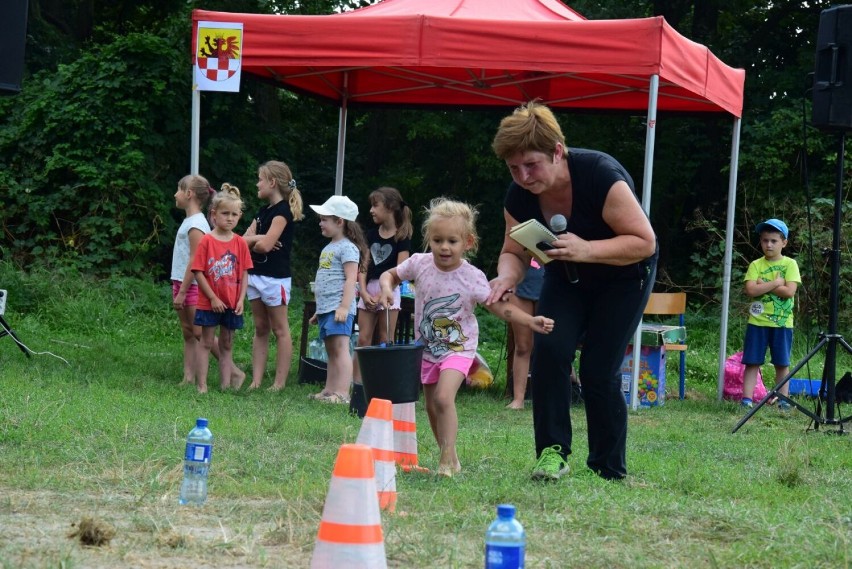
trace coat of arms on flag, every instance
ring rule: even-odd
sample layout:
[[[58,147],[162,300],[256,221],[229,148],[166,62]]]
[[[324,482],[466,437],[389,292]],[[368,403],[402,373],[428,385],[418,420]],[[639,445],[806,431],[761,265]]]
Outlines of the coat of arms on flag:
[[[195,80],[198,90],[222,91],[239,92],[241,60],[243,41],[243,27],[241,23],[198,22],[196,41],[195,64]]]

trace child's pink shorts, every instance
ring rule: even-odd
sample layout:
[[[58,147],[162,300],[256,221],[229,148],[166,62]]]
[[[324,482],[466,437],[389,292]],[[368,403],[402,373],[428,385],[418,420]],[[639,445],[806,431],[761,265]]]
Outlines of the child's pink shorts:
[[[186,306],[196,306],[198,302],[199,289],[197,283],[194,283],[187,288],[184,304]],[[172,292],[173,300],[176,298],[180,290],[182,283],[181,281],[173,280],[172,283]]]
[[[446,369],[451,369],[459,371],[466,379],[475,359],[457,355],[452,355],[438,362],[431,362],[424,359],[421,365],[421,382],[425,385],[438,383],[440,372]]]

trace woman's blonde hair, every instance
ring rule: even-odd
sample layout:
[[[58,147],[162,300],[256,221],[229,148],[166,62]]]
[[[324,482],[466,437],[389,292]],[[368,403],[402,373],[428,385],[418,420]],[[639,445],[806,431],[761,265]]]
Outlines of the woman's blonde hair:
[[[425,210],[425,218],[422,228],[422,234],[424,241],[425,249],[428,249],[432,234],[432,226],[435,221],[441,219],[450,219],[458,222],[462,231],[462,238],[466,241],[470,238],[471,246],[465,254],[473,254],[478,250],[479,238],[476,229],[476,223],[479,213],[475,207],[468,204],[443,197],[431,199],[429,206]]]
[[[533,151],[551,155],[555,152],[556,146],[559,142],[565,147],[565,139],[561,129],[552,111],[546,106],[535,101],[531,101],[518,108],[510,115],[502,119],[492,144],[492,148],[499,159],[505,160],[519,152]]]
[[[302,197],[288,165],[280,161],[271,160],[261,165],[258,169],[259,175],[264,177],[268,180],[275,180],[275,185],[283,199],[287,200],[293,217],[294,221],[299,221],[304,218]]]

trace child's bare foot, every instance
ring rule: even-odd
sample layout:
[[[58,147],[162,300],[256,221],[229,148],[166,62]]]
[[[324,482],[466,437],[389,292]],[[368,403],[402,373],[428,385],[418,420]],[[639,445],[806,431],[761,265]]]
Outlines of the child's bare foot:
[[[285,386],[285,382],[281,382],[280,384],[276,382],[266,390],[272,392],[277,392],[283,390]]]
[[[261,383],[260,382],[256,383],[253,381],[249,384],[248,390],[253,390],[258,389],[261,387]]]
[[[524,402],[522,401],[517,401],[513,400],[508,404],[506,406],[507,409],[520,410],[524,409]]]
[[[437,474],[444,477],[451,478],[456,474],[461,473],[461,467],[460,463],[456,462],[455,464],[440,464],[437,470]]]
[[[235,366],[234,366],[231,374],[230,381],[235,390],[239,390],[242,386],[246,378],[246,373]]]
[[[224,381],[220,382],[220,389],[221,391],[225,391],[229,390],[231,386],[230,382],[229,382]]]
[[[244,372],[241,378],[239,379],[234,379],[234,378],[233,374],[230,383],[234,390],[239,390],[242,386],[246,377]]]
[[[195,381],[194,378],[186,378],[186,377],[178,384],[182,386],[185,385],[195,385]]]
[[[202,394],[206,394],[208,389],[206,383],[202,384],[203,383],[198,383],[197,388],[198,392]]]

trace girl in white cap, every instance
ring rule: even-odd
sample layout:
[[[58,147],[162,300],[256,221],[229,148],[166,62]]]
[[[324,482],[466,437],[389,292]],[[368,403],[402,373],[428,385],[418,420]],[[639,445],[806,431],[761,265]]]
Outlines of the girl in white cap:
[[[319,325],[320,338],[324,343],[328,355],[326,384],[323,390],[308,397],[323,402],[349,404],[349,391],[352,374],[352,360],[349,352],[350,340],[356,313],[355,289],[359,272],[363,269],[368,252],[362,228],[355,221],[358,214],[357,205],[345,196],[334,195],[323,204],[310,206],[320,217],[320,227],[322,234],[331,240],[321,252],[315,280],[316,313],[310,318],[310,323]]]

